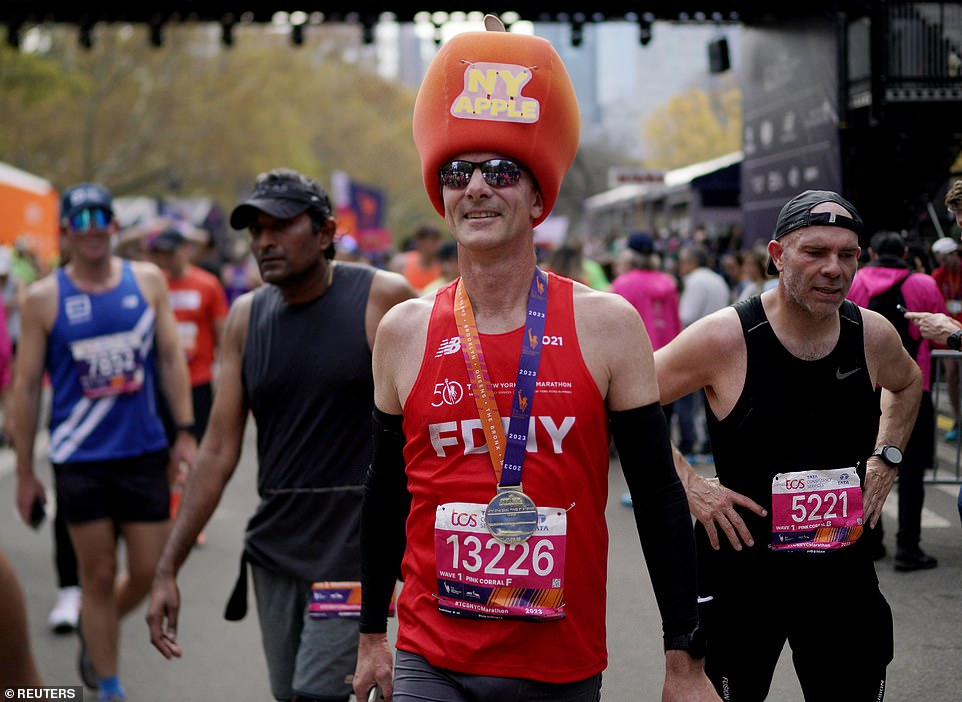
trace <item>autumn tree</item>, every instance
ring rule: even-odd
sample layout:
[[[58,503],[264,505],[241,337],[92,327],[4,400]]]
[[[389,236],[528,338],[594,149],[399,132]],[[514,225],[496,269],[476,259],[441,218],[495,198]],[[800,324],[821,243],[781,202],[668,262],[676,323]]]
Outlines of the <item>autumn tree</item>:
[[[742,135],[741,92],[732,78],[724,81],[717,89],[709,91],[699,88],[692,88],[674,96],[663,106],[654,109],[644,126],[643,132],[649,155],[644,160],[645,166],[652,169],[671,169],[707,160],[741,149]]]
[[[368,62],[347,60],[347,55],[361,51],[358,27],[343,25],[310,26],[302,46],[292,47],[288,35],[265,24],[237,27],[233,47],[221,46],[219,26],[185,24],[166,27],[163,47],[151,47],[145,26],[97,25],[92,49],[79,48],[75,32],[58,26],[36,29],[44,34],[44,51],[32,55],[4,48],[0,54],[0,159],[51,180],[58,187],[86,179],[106,183],[118,195],[136,194],[157,197],[172,195],[211,197],[227,210],[248,190],[256,173],[278,166],[297,168],[328,184],[333,170],[344,170],[354,178],[387,192],[388,226],[402,235],[417,221],[434,215],[421,186],[419,163],[410,134],[414,91],[378,77]]]

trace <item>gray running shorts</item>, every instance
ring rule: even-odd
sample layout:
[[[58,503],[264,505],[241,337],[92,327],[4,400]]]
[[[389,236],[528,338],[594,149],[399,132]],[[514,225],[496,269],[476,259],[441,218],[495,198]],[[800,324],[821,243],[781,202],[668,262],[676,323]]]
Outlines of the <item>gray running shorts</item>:
[[[398,649],[396,656],[393,702],[599,702],[602,679],[601,672],[585,680],[568,683],[549,683],[525,679],[465,674],[434,667],[422,656]]]
[[[251,570],[255,593],[263,647],[268,666],[271,691],[276,700],[289,701],[294,694],[330,701],[347,700],[351,694],[358,642],[358,622],[350,619],[313,619],[307,614],[312,582],[274,573],[251,563]]]

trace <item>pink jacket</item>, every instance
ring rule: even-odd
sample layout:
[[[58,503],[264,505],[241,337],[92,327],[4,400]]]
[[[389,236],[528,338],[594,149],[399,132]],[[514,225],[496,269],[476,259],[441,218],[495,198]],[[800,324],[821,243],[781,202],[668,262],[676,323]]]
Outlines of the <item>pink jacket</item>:
[[[910,276],[903,284],[901,288],[906,307],[912,312],[947,312],[944,299],[935,280],[928,274],[910,272],[908,268],[899,268],[879,266],[866,266],[857,271],[847,298],[862,307],[867,307],[871,298],[885,291],[908,274]],[[922,371],[923,390],[930,390],[931,349],[929,340],[922,340],[915,360]],[[915,338],[920,338],[920,333],[914,325],[910,325],[910,334]]]
[[[654,350],[661,348],[674,338],[682,330],[679,314],[679,300],[676,282],[670,275],[659,271],[634,269],[616,277],[611,286],[611,291],[621,295],[631,303],[639,313],[645,325]]]

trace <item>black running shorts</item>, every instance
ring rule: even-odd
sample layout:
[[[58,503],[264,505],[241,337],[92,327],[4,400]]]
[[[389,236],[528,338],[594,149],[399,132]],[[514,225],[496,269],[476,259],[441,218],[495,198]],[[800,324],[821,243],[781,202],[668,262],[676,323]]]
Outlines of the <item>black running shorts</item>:
[[[164,450],[127,458],[98,462],[85,462],[54,464],[58,503],[58,507],[68,524],[79,524],[106,518],[118,523],[133,522],[158,522],[168,520],[170,492],[167,475],[168,451]]]

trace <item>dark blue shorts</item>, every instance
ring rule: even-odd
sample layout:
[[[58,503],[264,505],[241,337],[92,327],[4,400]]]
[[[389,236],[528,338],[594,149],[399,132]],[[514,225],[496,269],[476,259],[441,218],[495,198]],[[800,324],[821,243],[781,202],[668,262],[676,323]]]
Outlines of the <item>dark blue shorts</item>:
[[[169,517],[170,490],[167,476],[168,450],[163,450],[128,458],[97,462],[82,462],[54,464],[58,504],[58,508],[68,524],[80,524],[102,519],[110,519],[117,523],[166,521]]]

